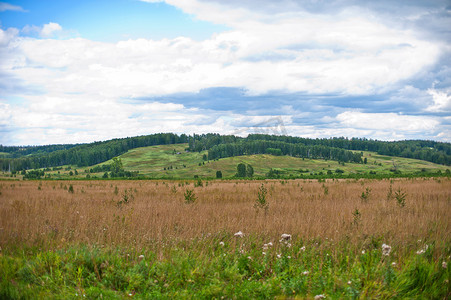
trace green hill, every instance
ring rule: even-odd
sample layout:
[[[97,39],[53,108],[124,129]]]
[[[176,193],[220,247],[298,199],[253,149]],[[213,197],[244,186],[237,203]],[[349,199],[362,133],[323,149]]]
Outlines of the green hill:
[[[205,160],[208,151],[194,152],[185,151],[189,144],[179,144],[163,145],[135,148],[119,156],[126,171],[135,172],[147,178],[192,179],[196,176],[202,178],[216,178],[216,171],[221,171],[224,178],[232,178],[236,173],[238,163],[250,164],[254,169],[254,178],[266,177],[271,168],[280,178],[320,176],[322,175],[330,177],[342,175],[347,176],[353,175],[364,176],[392,176],[399,175],[404,176],[435,173],[439,172],[446,173],[449,167],[415,159],[386,156],[367,151],[363,151],[363,158],[366,158],[367,163],[342,163],[334,160],[298,158],[290,156],[277,156],[265,154],[247,155],[223,158],[214,160]],[[104,172],[89,172],[94,166],[81,168],[74,166],[65,166],[61,169],[45,172],[52,178],[84,178],[88,175],[92,178],[102,178]],[[113,160],[109,160],[96,166],[109,165]],[[72,170],[73,176],[69,175]],[[76,169],[78,174],[74,175]]]
[[[343,164],[336,161],[320,159],[305,159],[288,156],[276,156],[264,154],[238,156],[209,161],[202,158],[208,151],[196,152],[184,152],[188,144],[179,144],[175,145],[167,145],[146,147],[134,149],[120,156],[125,169],[131,171],[137,171],[143,175],[156,178],[162,177],[185,178],[193,178],[195,174],[201,177],[215,177],[217,171],[221,171],[225,178],[235,175],[237,166],[240,162],[252,165],[256,176],[265,176],[271,168],[279,171],[284,176],[294,176],[315,174],[331,172],[336,175],[337,169],[341,170],[346,174],[369,174],[369,172],[376,172],[376,174],[393,174],[394,169],[403,174],[410,174],[424,172],[435,172],[439,171],[446,172],[447,167],[424,161],[406,158],[379,155],[373,152],[364,152],[363,158],[367,158],[367,164],[347,163]]]
[[[342,138],[316,139],[297,137],[254,134],[244,137],[210,134],[178,135],[171,133],[161,133],[152,135],[124,138],[86,144],[66,145],[30,146],[21,147],[13,146],[0,146],[0,164],[4,177],[23,175],[27,178],[86,178],[133,177],[186,179],[195,177],[214,178],[217,171],[221,171],[224,178],[234,177],[239,163],[251,165],[257,178],[295,178],[312,176],[321,177],[395,176],[426,175],[448,172],[451,164],[451,144],[433,141],[411,140],[391,142],[354,138]],[[119,156],[119,164],[111,168],[111,161]]]

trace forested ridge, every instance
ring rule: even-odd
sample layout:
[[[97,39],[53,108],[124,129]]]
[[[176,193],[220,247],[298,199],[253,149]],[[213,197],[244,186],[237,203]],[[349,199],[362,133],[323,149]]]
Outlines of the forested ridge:
[[[69,149],[51,151],[54,146],[39,146],[41,151],[40,153],[12,158],[0,158],[1,165],[3,171],[18,171],[26,169],[32,169],[66,165],[76,165],[80,167],[89,166],[104,162],[115,157],[125,153],[130,150],[136,148],[157,145],[184,143],[188,142],[188,136],[184,135],[178,135],[170,133],[161,133],[144,136],[132,137],[92,143],[86,144],[75,145]],[[2,147],[5,153],[27,153],[27,148],[35,148],[33,147],[20,147],[26,150],[16,151],[8,151],[10,147]]]
[[[90,166],[104,162],[135,148],[148,146],[187,143],[189,151],[201,151],[208,150],[208,159],[212,160],[226,157],[256,154],[287,155],[296,157],[337,160],[337,161],[362,163],[361,153],[354,151],[372,151],[382,155],[419,159],[443,165],[451,165],[451,143],[422,140],[411,140],[390,142],[358,138],[346,138],[340,137],[317,139],[287,136],[281,136],[258,134],[251,134],[245,138],[231,135],[207,134],[179,135],[171,133],[159,133],[150,135],[124,138],[86,144],[76,144],[37,146],[0,146],[0,150],[3,154],[0,163],[3,171],[16,171],[65,165]]]
[[[356,157],[347,152],[337,151],[337,149],[343,150],[362,151],[371,151],[383,155],[418,159],[444,165],[451,165],[451,144],[442,142],[423,140],[410,140],[390,142],[374,140],[363,138],[349,138],[340,137],[316,139],[288,136],[282,136],[258,134],[250,134],[247,138],[242,138],[234,136],[223,136],[216,134],[207,134],[203,135],[196,135],[190,141],[189,147],[191,151],[209,150],[209,154],[213,157],[224,157],[248,154],[257,154],[261,153],[276,154],[280,148],[282,155],[288,155],[312,158],[322,158],[336,160],[357,162]],[[265,145],[267,145],[266,149],[271,148],[270,151],[264,151]],[[276,149],[276,153],[271,153],[272,149]]]

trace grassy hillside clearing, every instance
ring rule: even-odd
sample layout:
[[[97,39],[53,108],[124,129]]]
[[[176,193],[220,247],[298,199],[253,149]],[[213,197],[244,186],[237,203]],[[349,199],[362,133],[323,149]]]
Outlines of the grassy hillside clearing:
[[[265,154],[230,157],[212,161],[204,161],[204,155],[208,155],[208,151],[196,152],[186,152],[187,144],[174,144],[145,147],[133,149],[120,156],[126,171],[138,171],[140,175],[152,178],[191,179],[196,175],[202,178],[215,178],[217,171],[221,171],[224,178],[230,178],[236,174],[236,168],[239,163],[245,163],[253,166],[255,172],[254,177],[264,177],[272,168],[280,172],[283,177],[294,176],[294,177],[325,174],[329,171],[336,175],[337,170],[342,170],[344,175],[351,174],[369,174],[370,172],[381,175],[393,174],[394,168],[405,175],[423,172],[445,172],[449,167],[415,159],[385,156],[372,152],[363,152],[363,158],[367,158],[367,164],[346,163],[341,165],[338,161],[315,159],[305,159],[286,156],[276,156]],[[55,179],[84,178],[88,175],[94,178],[101,178],[104,173],[89,173],[89,169],[93,167],[78,168],[74,166],[63,166],[58,170],[45,172]],[[98,165],[111,164],[110,160]],[[74,173],[76,169],[78,174]],[[17,175],[18,179],[22,177]],[[72,175],[68,174],[72,171]]]
[[[195,175],[202,177],[215,177],[216,171],[221,170],[224,177],[232,177],[236,172],[236,166],[241,162],[252,165],[256,176],[265,176],[271,168],[280,170],[285,175],[297,175],[323,172],[325,174],[329,170],[335,173],[337,169],[343,170],[345,174],[354,173],[368,173],[372,171],[378,174],[389,174],[393,168],[407,174],[425,171],[429,172],[446,171],[447,167],[420,160],[385,156],[370,152],[364,152],[364,158],[367,158],[367,164],[347,163],[343,165],[336,161],[298,158],[287,156],[276,156],[263,154],[232,157],[211,161],[204,161],[202,157],[207,151],[197,153],[185,152],[186,144],[170,145],[146,147],[134,149],[121,156],[125,169],[132,171],[138,171],[143,175],[155,177],[191,178]]]

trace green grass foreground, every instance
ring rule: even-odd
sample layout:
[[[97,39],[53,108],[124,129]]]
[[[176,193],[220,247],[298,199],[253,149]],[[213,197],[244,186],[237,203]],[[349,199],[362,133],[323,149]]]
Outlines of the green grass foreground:
[[[451,266],[449,262],[450,246],[445,244],[438,245],[421,243],[409,247],[393,246],[388,256],[383,255],[381,239],[375,239],[358,246],[343,241],[321,240],[305,242],[298,240],[287,242],[272,241],[274,245],[263,245],[261,240],[249,237],[206,237],[199,240],[187,242],[170,242],[144,249],[106,248],[91,246],[74,246],[44,250],[32,248],[3,249],[0,255],[0,299],[122,299],[126,298],[149,299],[167,298],[178,299],[219,299],[223,297],[234,299],[307,298],[323,295],[326,299],[353,298],[406,298],[449,299],[451,295]]]

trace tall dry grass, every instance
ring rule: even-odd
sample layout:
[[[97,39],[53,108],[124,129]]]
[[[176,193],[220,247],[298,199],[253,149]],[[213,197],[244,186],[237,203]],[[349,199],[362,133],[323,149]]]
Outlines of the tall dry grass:
[[[418,240],[449,243],[451,239],[451,181],[447,178],[435,179],[359,180],[329,180],[325,182],[297,180],[293,181],[212,181],[202,187],[194,187],[193,181],[188,185],[178,181],[39,181],[0,182],[0,245],[5,247],[20,245],[46,247],[62,246],[69,244],[89,244],[143,247],[164,247],[165,243],[183,243],[211,236],[230,238],[238,231],[269,241],[278,239],[281,233],[291,233],[295,239],[312,240],[327,240],[364,244],[378,239],[400,248],[414,247]],[[258,189],[263,182],[268,191],[269,210],[267,214],[254,208]],[[400,207],[395,199],[387,197],[391,184],[393,192],[399,189],[407,194],[405,207]],[[186,204],[184,200],[185,189],[193,189],[197,199],[194,204]],[[366,200],[360,196],[369,188],[370,192]],[[129,203],[118,204],[127,195]],[[72,184],[74,193],[67,191]],[[354,216],[357,209],[360,217]]]

